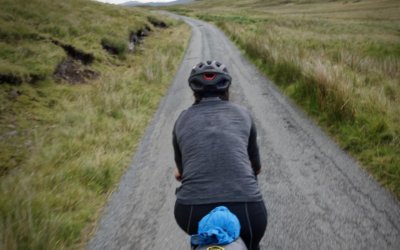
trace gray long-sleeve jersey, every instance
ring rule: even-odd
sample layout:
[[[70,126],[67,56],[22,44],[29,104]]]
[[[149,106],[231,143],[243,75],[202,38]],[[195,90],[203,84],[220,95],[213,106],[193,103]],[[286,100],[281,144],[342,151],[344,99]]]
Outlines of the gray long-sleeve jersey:
[[[175,161],[182,176],[182,183],[176,193],[178,202],[182,204],[205,204],[221,202],[244,202],[261,201],[262,197],[254,174],[259,171],[261,167],[258,147],[256,138],[257,134],[254,123],[249,113],[245,108],[227,101],[223,101],[218,98],[208,98],[182,112],[175,124],[173,132],[173,143],[175,155]]]

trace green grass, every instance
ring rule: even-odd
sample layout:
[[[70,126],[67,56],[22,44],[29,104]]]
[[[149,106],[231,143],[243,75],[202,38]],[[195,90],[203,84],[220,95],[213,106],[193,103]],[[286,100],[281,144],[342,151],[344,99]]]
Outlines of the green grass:
[[[142,135],[176,71],[190,35],[189,28],[181,22],[165,19],[171,27],[167,29],[156,29],[148,21],[149,13],[144,10],[125,8],[79,0],[63,1],[12,1],[0,0],[1,5],[0,18],[1,53],[0,73],[11,73],[22,77],[23,82],[19,84],[0,83],[0,249],[79,249],[84,248],[94,228],[102,208],[123,173],[131,162],[131,158]],[[101,74],[98,79],[79,85],[71,85],[65,82],[56,83],[52,75],[56,66],[66,55],[61,48],[48,41],[53,38],[94,55],[95,61],[90,67]],[[117,41],[128,41],[129,33],[145,26],[151,27],[153,31],[133,53],[123,52],[121,56],[112,56],[102,49],[101,40],[111,37]],[[42,77],[33,83],[28,79],[37,73]]]
[[[273,0],[269,1],[246,0],[233,2],[224,0],[216,1],[205,0],[172,9],[216,24],[239,45],[253,62],[281,88],[283,92],[295,100],[333,136],[341,146],[357,158],[366,169],[381,183],[400,198],[400,49],[400,3],[394,0],[370,1],[284,1]]]
[[[93,1],[78,0],[60,1],[52,1],[50,4],[48,0],[41,1],[37,0],[30,1],[16,0],[0,0],[2,8],[0,12],[0,53],[1,57],[0,64],[0,73],[10,72],[17,75],[38,74],[49,79],[54,69],[54,64],[58,63],[66,55],[57,46],[51,43],[50,39],[55,39],[61,41],[65,44],[71,44],[77,48],[88,53],[95,53],[98,62],[109,61],[110,59],[106,52],[101,49],[101,40],[106,39],[116,41],[120,44],[128,41],[129,34],[147,25],[151,26],[147,20],[147,16],[152,16],[140,9],[131,9],[108,5],[99,4]]]

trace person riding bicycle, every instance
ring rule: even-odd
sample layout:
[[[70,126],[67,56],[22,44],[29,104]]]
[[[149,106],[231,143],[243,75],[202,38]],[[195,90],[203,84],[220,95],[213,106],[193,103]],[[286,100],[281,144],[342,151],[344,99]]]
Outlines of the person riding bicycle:
[[[176,166],[175,178],[182,183],[176,190],[176,200],[174,212],[176,221],[180,228],[190,235],[196,234],[199,221],[217,206],[225,206],[239,219],[241,227],[240,235],[249,250],[259,249],[259,243],[265,232],[267,225],[267,211],[258,185],[256,176],[260,173],[261,165],[257,140],[257,133],[255,124],[248,110],[236,104],[229,102],[229,89],[232,79],[225,65],[216,61],[206,61],[198,64],[192,69],[189,79],[189,85],[194,94],[195,100],[194,104],[182,112],[176,121],[173,131],[173,144]]]

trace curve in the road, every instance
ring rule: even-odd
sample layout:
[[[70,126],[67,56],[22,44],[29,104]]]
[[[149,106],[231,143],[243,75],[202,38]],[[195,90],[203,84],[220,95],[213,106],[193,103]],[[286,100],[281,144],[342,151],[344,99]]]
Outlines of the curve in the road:
[[[363,171],[352,158],[345,153],[312,122],[276,89],[272,83],[259,73],[257,69],[242,56],[240,52],[219,29],[208,23],[184,17],[183,19],[192,27],[192,37],[188,49],[169,91],[163,100],[137,151],[132,165],[124,176],[118,189],[113,195],[106,209],[95,236],[88,245],[88,249],[188,249],[188,238],[176,225],[173,215],[175,197],[174,192],[178,185],[172,175],[174,167],[171,134],[174,122],[181,111],[191,105],[192,101],[191,93],[187,85],[187,79],[192,66],[203,60],[216,59],[225,63],[233,76],[232,93],[232,101],[245,106],[250,110],[255,118],[259,134],[259,141],[263,165],[263,172],[258,180],[266,201],[269,214],[269,222],[266,234],[261,245],[262,249],[400,249],[400,204],[392,195],[382,188]]]

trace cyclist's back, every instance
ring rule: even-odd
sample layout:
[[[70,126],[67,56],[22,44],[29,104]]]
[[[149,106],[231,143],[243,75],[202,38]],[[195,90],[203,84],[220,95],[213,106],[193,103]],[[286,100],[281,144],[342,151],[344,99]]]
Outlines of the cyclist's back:
[[[174,131],[174,135],[182,155],[182,165],[186,167],[182,172],[182,185],[177,193],[177,199],[182,204],[202,204],[220,202],[247,202],[261,201],[262,199],[254,174],[260,167],[258,151],[249,147],[249,139],[255,128],[250,115],[244,108],[226,101],[222,101],[217,97],[204,99],[198,104],[194,105],[182,113],[178,119]],[[248,158],[251,150],[255,151],[250,153],[254,158]],[[252,147],[258,147],[255,143]]]
[[[231,78],[225,66],[215,61],[208,61],[194,66],[189,79],[189,85],[194,92],[195,104],[183,112],[176,121],[173,132],[173,143],[177,170],[174,176],[183,183],[177,190],[177,200],[175,204],[175,218],[181,229],[191,235],[197,234],[198,222],[217,206],[225,206],[238,218],[241,226],[240,235],[249,250],[259,249],[259,243],[264,234],[267,223],[267,212],[255,177],[260,171],[261,167],[257,141],[257,134],[255,125],[249,112],[244,108],[229,102],[229,87],[231,83]]]

